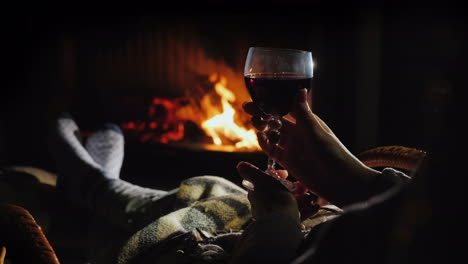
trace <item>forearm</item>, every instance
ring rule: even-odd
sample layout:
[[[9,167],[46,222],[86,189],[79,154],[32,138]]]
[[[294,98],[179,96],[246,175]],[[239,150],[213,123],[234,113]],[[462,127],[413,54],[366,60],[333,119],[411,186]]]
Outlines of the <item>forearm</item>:
[[[388,190],[396,185],[403,184],[411,179],[410,177],[399,171],[389,168],[379,171],[366,167],[365,168],[355,173],[354,176],[347,177],[338,187],[337,185],[335,191],[336,198],[334,203],[338,206],[343,207],[355,203],[365,201]]]
[[[288,263],[296,256],[297,250],[303,239],[302,233],[297,221],[283,214],[274,212],[255,221],[245,230],[236,251],[233,254],[230,264],[261,263]]]

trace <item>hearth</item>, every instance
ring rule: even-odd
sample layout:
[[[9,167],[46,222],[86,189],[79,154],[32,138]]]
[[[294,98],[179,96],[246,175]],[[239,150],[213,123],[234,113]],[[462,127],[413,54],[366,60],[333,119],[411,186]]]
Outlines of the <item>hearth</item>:
[[[208,150],[204,146],[195,144],[186,145],[153,143],[145,144],[129,141],[125,147],[126,155],[121,177],[131,182],[146,186],[168,190],[177,187],[181,180],[195,176],[208,175],[221,176],[240,185],[241,179],[236,170],[236,166],[239,161],[247,161],[257,165],[261,168],[266,166],[267,157],[261,152],[231,152]]]

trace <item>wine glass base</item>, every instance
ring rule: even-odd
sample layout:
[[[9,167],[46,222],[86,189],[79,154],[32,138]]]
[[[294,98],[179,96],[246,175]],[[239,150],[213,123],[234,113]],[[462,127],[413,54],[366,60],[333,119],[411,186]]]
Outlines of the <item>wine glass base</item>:
[[[242,186],[248,190],[250,191],[254,191],[254,186],[251,182],[244,179],[243,181],[242,179]]]
[[[277,177],[272,175],[267,172],[266,173],[271,176],[275,178],[277,180],[289,191],[293,193],[296,189],[296,184],[292,182],[285,179],[283,179],[280,177],[279,176],[275,170]],[[253,183],[244,179],[243,181],[242,179],[242,186],[248,190],[250,191],[254,191],[255,188]]]

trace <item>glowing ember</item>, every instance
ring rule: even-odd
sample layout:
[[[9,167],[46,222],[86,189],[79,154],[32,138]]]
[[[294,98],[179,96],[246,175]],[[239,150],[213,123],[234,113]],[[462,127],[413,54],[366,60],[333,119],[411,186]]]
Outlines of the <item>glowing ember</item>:
[[[137,135],[142,142],[148,142],[167,143],[174,142],[186,145],[194,143],[208,150],[229,151],[255,151],[260,150],[257,140],[256,134],[254,128],[248,128],[248,121],[249,119],[236,103],[236,97],[234,93],[227,88],[227,79],[217,74],[212,74],[209,78],[210,83],[214,86],[214,91],[205,93],[201,98],[182,98],[170,99],[154,98],[149,106],[147,119],[143,121],[132,121],[122,124],[122,128],[127,132],[137,133]]]

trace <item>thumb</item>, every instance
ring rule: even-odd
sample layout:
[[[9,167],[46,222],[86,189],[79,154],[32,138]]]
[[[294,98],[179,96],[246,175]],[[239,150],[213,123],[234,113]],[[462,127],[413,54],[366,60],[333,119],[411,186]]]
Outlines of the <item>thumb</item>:
[[[280,182],[253,165],[247,162],[238,162],[237,169],[241,177],[253,184],[256,191],[269,190],[281,190],[288,191]]]
[[[311,109],[307,101],[307,90],[305,89],[300,89],[296,95],[295,103],[293,112],[294,118],[295,118],[297,123],[302,124],[315,126],[320,125],[314,114],[313,114]]]
[[[313,118],[312,110],[311,110],[309,105],[307,102],[307,90],[305,89],[300,89],[296,94],[296,100],[294,103],[294,111],[293,109],[294,116],[298,121],[309,120]]]

